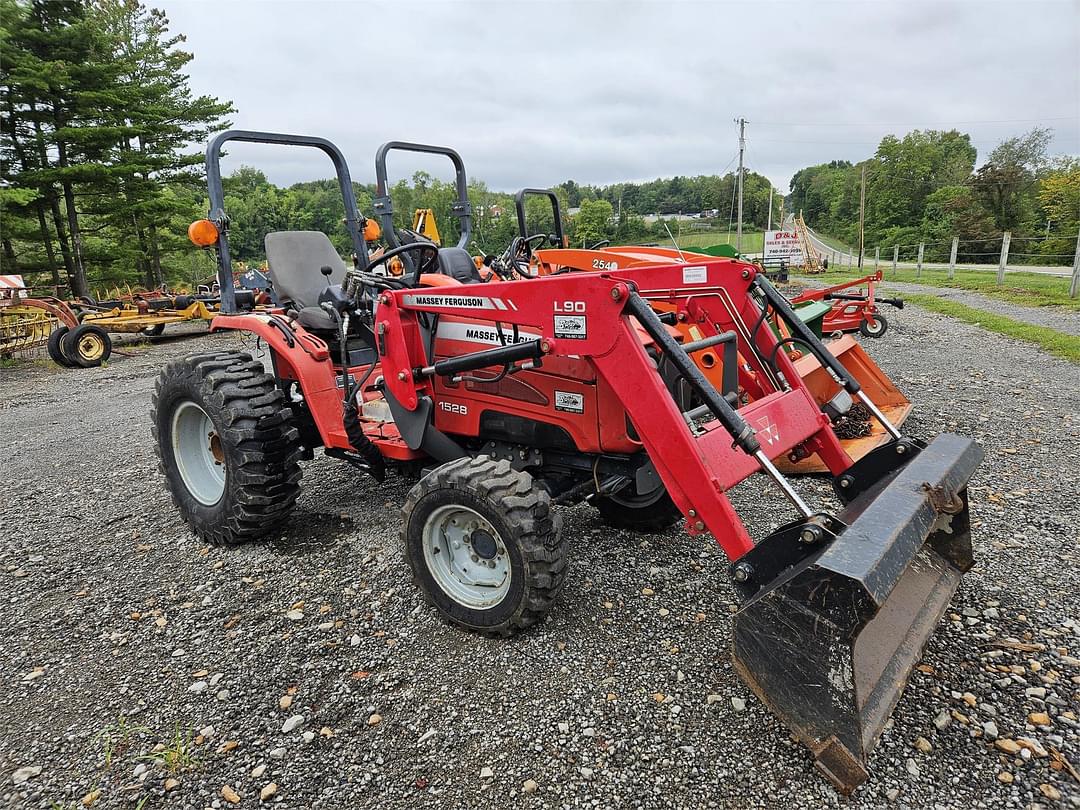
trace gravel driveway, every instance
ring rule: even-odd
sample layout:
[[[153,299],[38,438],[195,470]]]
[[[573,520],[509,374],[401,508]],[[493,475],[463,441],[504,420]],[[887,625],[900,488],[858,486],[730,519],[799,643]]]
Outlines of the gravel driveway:
[[[867,347],[917,405],[908,429],[926,437],[945,429],[976,436],[988,454],[970,489],[978,566],[964,581],[870,762],[872,779],[846,801],[816,775],[809,757],[737,679],[728,659],[734,594],[726,582],[726,560],[715,543],[673,530],[661,535],[628,535],[607,529],[588,506],[564,510],[565,528],[572,539],[569,585],[547,622],[506,642],[479,638],[443,625],[412,588],[397,538],[398,511],[409,483],[395,478],[381,486],[322,456],[305,465],[304,494],[280,538],[232,550],[208,549],[178,520],[155,465],[147,418],[154,376],[164,361],[190,352],[237,347],[237,337],[217,335],[157,344],[99,369],[64,370],[42,364],[0,370],[0,577],[4,595],[0,665],[0,807],[192,808],[272,805],[291,808],[832,807],[1080,807],[1078,709],[1080,638],[1077,579],[1080,476],[1080,370],[1020,343],[911,307],[893,317],[888,335]],[[753,478],[732,495],[757,535],[792,517],[766,483]],[[798,486],[811,499],[826,490],[822,480],[802,480]]]

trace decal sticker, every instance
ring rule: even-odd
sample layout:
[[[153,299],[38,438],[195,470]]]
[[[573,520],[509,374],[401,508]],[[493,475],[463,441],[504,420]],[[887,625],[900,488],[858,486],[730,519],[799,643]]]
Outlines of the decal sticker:
[[[556,338],[575,339],[587,339],[587,327],[586,316],[582,315],[577,316],[567,315],[554,315],[554,334]]]
[[[561,411],[580,414],[584,413],[584,395],[579,393],[559,391],[555,389],[554,396],[554,406],[557,411]]]
[[[707,268],[703,266],[697,266],[693,267],[685,267],[682,272],[684,284],[700,284],[708,282]]]
[[[757,432],[759,437],[762,438],[770,445],[780,441],[780,437],[778,427],[775,423],[771,422],[768,416],[764,416],[757,420],[758,429]]]
[[[436,307],[508,310],[507,303],[498,298],[491,298],[480,296],[458,296],[427,294],[406,294],[403,299],[405,305],[419,307]],[[511,301],[510,308],[517,310]]]
[[[515,343],[514,331],[512,327],[502,326],[502,340],[500,340],[499,332],[493,325],[476,323],[458,322],[448,322],[440,320],[436,334],[437,338],[442,339],[469,342],[492,346],[509,345]],[[516,343],[521,343],[541,338],[540,334],[518,330]]]

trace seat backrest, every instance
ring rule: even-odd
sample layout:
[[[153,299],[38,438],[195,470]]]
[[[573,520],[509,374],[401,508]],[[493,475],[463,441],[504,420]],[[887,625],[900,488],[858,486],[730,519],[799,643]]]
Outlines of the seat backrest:
[[[455,279],[464,284],[482,282],[481,277],[473,259],[464,248],[450,247],[438,249],[438,259],[440,272]]]
[[[264,242],[269,276],[279,302],[290,302],[297,308],[318,305],[318,297],[329,284],[343,284],[346,271],[345,263],[325,233],[318,231],[284,231],[267,233]],[[322,275],[321,269],[325,265],[334,269],[329,279]]]

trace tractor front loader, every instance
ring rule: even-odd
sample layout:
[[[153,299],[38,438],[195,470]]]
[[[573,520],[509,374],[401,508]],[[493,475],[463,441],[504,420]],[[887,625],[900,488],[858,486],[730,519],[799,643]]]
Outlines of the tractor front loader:
[[[645,268],[661,262],[675,262],[691,265],[716,258],[676,248],[645,246],[594,247],[587,249],[566,249],[559,200],[552,190],[526,188],[515,195],[519,234],[503,256],[502,264],[521,276],[551,275],[567,272]],[[839,360],[893,425],[902,426],[913,406],[890,378],[852,337],[842,336],[826,343],[829,353]],[[877,314],[871,282],[868,301],[863,296],[857,304],[843,298],[843,289],[865,282],[867,278],[818,291],[810,289],[791,301],[794,306],[811,301],[835,301],[825,318],[823,332],[862,330],[864,334],[879,337],[888,325],[880,314],[870,327],[867,320]],[[890,439],[890,433],[859,403],[834,426],[845,452],[855,461]],[[805,385],[819,405],[825,406],[840,390],[834,375],[781,324],[773,325],[788,342],[784,345]],[[555,226],[552,234],[529,232],[524,201],[530,196],[546,198],[550,203]],[[777,461],[779,469],[790,474],[824,473],[830,469],[818,455],[794,453]],[[724,367],[715,348],[693,353],[694,361],[715,386],[721,386],[724,369],[731,373],[731,365]],[[677,306],[657,302],[686,343],[702,337],[700,326],[689,318],[679,316]],[[763,388],[739,357],[740,395],[748,401],[763,394]],[[735,273],[742,264],[732,261],[730,267]],[[902,308],[903,302],[890,299],[886,302]],[[853,317],[848,309],[859,312]]]
[[[945,433],[929,443],[901,434],[753,264],[718,259],[485,282],[466,251],[471,217],[463,164],[453,150],[394,142],[378,151],[376,209],[389,240],[395,240],[385,157],[394,150],[444,154],[455,163],[461,236],[455,248],[423,242],[395,245],[370,262],[345,160],[327,140],[233,131],[211,141],[207,156],[214,243],[221,261],[223,300],[229,285],[227,229],[217,164],[220,148],[230,139],[316,146],[331,156],[338,172],[356,257],[348,269],[322,233],[284,232],[267,235],[269,275],[283,307],[280,312],[219,315],[212,327],[258,334],[272,355],[273,373],[246,355],[214,352],[175,362],[162,372],[155,395],[153,425],[163,469],[181,514],[210,542],[237,544],[279,527],[299,493],[300,460],[318,448],[377,477],[419,469],[422,475],[402,504],[402,543],[420,593],[449,621],[470,630],[504,636],[536,624],[556,602],[567,577],[567,546],[556,505],[585,503],[612,524],[657,530],[681,519],[690,534],[712,533],[731,561],[730,580],[742,603],[734,617],[732,654],[740,676],[812,752],[823,773],[843,792],[867,779],[866,761],[922,649],[972,560],[966,486],[983,453],[972,440]],[[724,492],[757,473],[762,500],[778,495],[797,515],[755,543]],[[774,464],[790,454],[817,454],[829,468],[840,508],[806,502]],[[775,332],[763,324],[771,312],[837,381],[838,391],[823,407],[807,389]],[[891,437],[853,464],[831,427],[858,400]],[[718,346],[726,371],[718,388],[703,374],[693,356]],[[757,376],[762,394],[749,403],[737,396],[736,356]],[[687,343],[669,321],[669,306],[698,325],[703,336]],[[396,279],[380,271],[400,256],[407,271]]]

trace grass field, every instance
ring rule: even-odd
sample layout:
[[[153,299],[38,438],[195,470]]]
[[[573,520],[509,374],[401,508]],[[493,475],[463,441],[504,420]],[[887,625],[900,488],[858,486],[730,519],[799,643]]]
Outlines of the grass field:
[[[685,230],[680,237],[673,227],[672,232],[681,248],[707,247],[725,243],[734,246],[736,240],[734,231],[729,234],[726,228],[721,230],[697,231],[692,232]],[[760,231],[756,232],[750,232],[744,231],[742,242],[742,253],[760,253],[763,248],[763,235]],[[670,240],[656,238],[656,241],[662,246],[670,246]]]
[[[1060,306],[1072,310],[1080,310],[1080,298],[1070,299],[1068,293],[1070,279],[1063,277],[1057,277],[1038,273],[1008,272],[1005,277],[1005,284],[999,287],[997,283],[996,271],[956,270],[954,279],[948,280],[946,270],[923,269],[920,277],[916,278],[916,270],[900,268],[894,273],[888,268],[883,270],[885,283],[892,281],[916,283],[934,287],[951,288],[975,292],[991,298],[1027,306]],[[823,276],[816,277],[828,283],[861,277],[859,273],[844,268],[842,273],[830,271]],[[863,275],[872,272],[872,266],[867,268]]]
[[[1033,343],[1050,353],[1068,360],[1073,363],[1080,364],[1080,337],[1065,334],[1055,330],[1024,323],[932,295],[918,294],[907,294],[905,300],[924,308],[974,324],[986,330]]]

